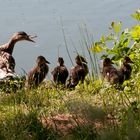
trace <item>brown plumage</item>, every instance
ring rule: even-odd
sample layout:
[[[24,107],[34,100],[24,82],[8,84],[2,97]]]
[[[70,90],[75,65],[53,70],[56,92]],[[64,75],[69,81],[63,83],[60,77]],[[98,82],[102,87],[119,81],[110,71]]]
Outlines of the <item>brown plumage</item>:
[[[64,66],[64,61],[62,57],[59,57],[58,60],[58,66],[54,68],[54,69],[51,73],[53,77],[53,81],[57,84],[63,84],[64,85],[65,84],[68,77],[68,73],[69,74],[67,69],[65,65]]]
[[[119,77],[120,79],[119,74],[117,70],[112,64],[113,64],[111,60],[109,59],[111,58],[105,58],[103,61],[103,69],[102,74],[104,79],[105,79],[111,84],[115,84],[119,83]]]
[[[12,73],[14,76],[15,68],[15,60],[13,56],[12,55],[15,44],[19,41],[25,40],[28,41],[34,42],[34,40],[32,40],[32,39],[37,36],[34,36],[28,35],[24,32],[19,32],[15,33],[10,39],[9,42],[5,44],[0,46],[0,79],[2,79],[2,77],[6,77],[8,74],[12,76]]]
[[[84,57],[83,57],[79,55],[77,55],[77,57],[75,59],[76,64],[70,71],[70,77],[68,81],[67,87],[72,88],[76,86],[79,82],[80,80],[83,84],[85,78],[89,71],[88,69],[87,62]]]
[[[134,62],[128,57],[125,57],[122,64],[120,70],[119,68],[120,78],[120,83],[123,83],[125,79],[126,80],[129,80],[131,75],[132,69],[131,65],[129,64]]]
[[[26,78],[26,82],[25,84],[26,88],[31,87],[37,87],[45,78],[49,70],[49,68],[47,64],[51,64],[42,56],[38,56],[36,62],[36,66],[30,70]]]

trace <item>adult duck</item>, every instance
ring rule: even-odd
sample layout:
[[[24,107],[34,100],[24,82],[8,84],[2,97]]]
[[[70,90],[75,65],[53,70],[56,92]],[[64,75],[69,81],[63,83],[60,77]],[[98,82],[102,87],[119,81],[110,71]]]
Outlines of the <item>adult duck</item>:
[[[55,67],[51,73],[53,77],[53,81],[57,84],[61,84],[65,85],[66,81],[68,77],[68,73],[69,74],[67,69],[65,65],[64,66],[64,61],[62,57],[58,57],[58,61],[56,62],[58,62],[58,66]]]
[[[49,70],[49,68],[47,64],[50,64],[50,62],[49,62],[45,59],[46,58],[42,56],[38,56],[36,60],[36,66],[31,69],[28,74],[26,78],[25,87],[28,88],[33,87],[37,87],[45,78]]]
[[[129,80],[131,75],[132,69],[131,65],[129,65],[133,63],[133,61],[127,56],[126,56],[123,61],[121,66],[119,70],[120,76],[120,83],[122,83],[126,80]]]
[[[85,78],[89,71],[88,68],[86,59],[82,56],[78,55],[77,55],[75,59],[75,61],[76,65],[70,70],[70,77],[68,81],[67,87],[70,88],[74,88],[79,82],[80,80],[82,84],[83,83]]]
[[[118,71],[112,64],[113,64],[110,58],[105,58],[103,61],[103,67],[102,74],[103,78],[111,84],[115,84],[119,83],[119,79],[120,77]]]
[[[8,77],[15,77],[15,60],[13,56],[12,55],[15,44],[19,41],[26,40],[26,41],[35,42],[33,39],[34,38],[37,36],[32,36],[25,33],[26,32],[20,31],[22,32],[17,32],[14,34],[13,35],[10,39],[8,43],[5,44],[0,46],[0,80],[4,79]]]

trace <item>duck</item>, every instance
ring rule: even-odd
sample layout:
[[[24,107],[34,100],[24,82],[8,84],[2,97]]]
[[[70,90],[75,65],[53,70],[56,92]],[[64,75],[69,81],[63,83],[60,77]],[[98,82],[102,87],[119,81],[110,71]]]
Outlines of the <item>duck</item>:
[[[129,80],[131,75],[132,69],[131,65],[129,65],[135,63],[127,56],[126,56],[123,61],[121,66],[119,70],[118,70],[120,74],[120,83],[122,83],[126,80]]]
[[[75,88],[78,84],[81,80],[81,83],[83,83],[85,79],[85,78],[89,71],[88,68],[86,59],[82,56],[81,55],[77,55],[75,58],[75,61],[76,65],[70,69],[70,75],[67,85],[68,88]]]
[[[44,56],[40,55],[41,56],[38,56],[36,60],[36,64],[28,73],[26,77],[25,85],[25,89],[32,88],[32,87],[34,88],[38,87],[45,78],[49,70],[48,64],[50,64],[50,62],[46,60]]]
[[[36,42],[32,39],[38,36],[34,35],[36,36],[29,35],[23,31],[19,31],[19,32],[14,33],[10,39],[7,43],[0,46],[0,80],[2,80],[8,77],[12,78],[16,76],[15,71],[15,60],[13,56],[12,55],[14,48],[15,44],[20,41],[24,40],[32,42]]]
[[[66,83],[66,81],[68,77],[69,73],[67,68],[64,64],[64,59],[62,57],[58,57],[57,64],[58,62],[58,66],[55,67],[51,73],[53,78],[54,83],[59,84],[65,85]]]
[[[113,63],[110,58],[106,58],[103,60],[103,64],[102,73],[103,79],[110,83],[111,85],[116,84],[118,84],[120,79],[120,75],[118,71],[113,65]]]

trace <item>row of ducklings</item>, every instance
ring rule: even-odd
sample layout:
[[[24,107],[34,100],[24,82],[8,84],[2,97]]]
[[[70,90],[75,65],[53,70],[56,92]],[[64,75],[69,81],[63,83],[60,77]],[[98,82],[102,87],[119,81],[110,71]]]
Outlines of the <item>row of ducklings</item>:
[[[75,61],[76,65],[72,68],[70,69],[70,73],[64,64],[64,61],[62,57],[59,57],[58,60],[58,66],[55,67],[51,72],[53,79],[54,83],[57,85],[61,84],[62,85],[66,86],[68,88],[74,88],[79,82],[80,80],[83,84],[86,75],[88,74],[88,69],[87,62],[85,58],[79,55],[77,55],[75,59]],[[36,66],[31,69],[28,74],[26,78],[25,87],[28,88],[33,87],[37,87],[45,78],[48,73],[49,69],[48,64],[51,64],[42,56],[38,56],[36,62]],[[69,75],[69,79],[67,80],[67,79]],[[67,81],[67,83],[65,82]]]
[[[102,72],[103,78],[107,80],[110,84],[122,84],[125,80],[129,80],[131,75],[132,69],[131,65],[130,64],[134,62],[127,56],[126,56],[123,61],[122,65],[121,65],[120,69],[116,69],[113,65],[113,63],[110,58],[105,58],[103,61],[103,68]]]
[[[72,68],[70,70],[70,74],[69,74],[68,70],[64,64],[64,61],[62,57],[59,57],[58,60],[58,66],[55,67],[51,73],[53,78],[54,83],[57,85],[62,84],[60,85],[64,85],[68,88],[74,88],[79,82],[80,80],[83,84],[85,78],[89,71],[88,69],[87,62],[85,58],[79,55],[77,55],[75,59],[75,61],[76,65]],[[105,58],[103,61],[102,75],[104,79],[105,79],[111,84],[122,84],[124,81],[129,79],[130,78],[132,69],[130,63],[133,63],[131,59],[129,57],[125,57],[121,66],[120,69],[116,69],[112,64],[113,64],[110,58]],[[43,81],[47,74],[49,70],[49,68],[47,64],[49,64],[49,62],[42,56],[38,56],[36,63],[37,63],[35,67],[28,73],[26,80],[26,87],[32,87],[30,86],[36,87]],[[67,79],[68,77],[68,75],[70,75],[68,81]],[[65,82],[67,81],[67,83]]]

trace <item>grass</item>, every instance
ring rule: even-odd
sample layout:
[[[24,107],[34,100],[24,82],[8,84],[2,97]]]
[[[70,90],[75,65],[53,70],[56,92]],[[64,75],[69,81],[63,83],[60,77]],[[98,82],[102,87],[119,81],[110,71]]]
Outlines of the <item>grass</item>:
[[[116,140],[125,140],[129,139],[138,140],[140,137],[139,125],[140,123],[140,116],[139,103],[140,97],[139,92],[139,87],[135,87],[139,83],[138,76],[136,82],[131,86],[131,90],[125,86],[125,90],[118,90],[114,87],[106,84],[99,80],[87,82],[78,85],[75,90],[71,91],[67,90],[68,89],[63,90],[54,88],[53,89],[45,88],[43,83],[38,89],[24,91],[24,89],[18,89],[15,94],[14,92],[9,93],[1,92],[0,97],[0,138],[3,140],[18,140],[22,139],[45,140],[53,140],[57,139],[72,140],[109,140],[110,138]],[[130,81],[133,82],[133,79]]]

